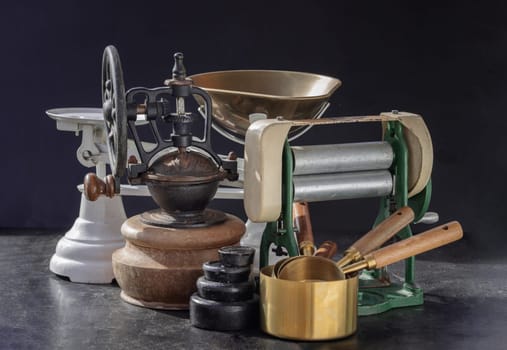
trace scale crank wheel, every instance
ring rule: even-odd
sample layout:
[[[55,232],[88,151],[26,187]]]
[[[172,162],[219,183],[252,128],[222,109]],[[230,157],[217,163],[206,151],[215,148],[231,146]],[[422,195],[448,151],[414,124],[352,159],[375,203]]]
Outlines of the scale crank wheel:
[[[107,142],[109,150],[110,165],[112,173],[116,180],[116,187],[115,192],[119,194],[119,179],[125,172],[127,161],[127,111],[126,104],[125,89],[121,64],[118,52],[115,47],[110,45],[105,48],[102,63],[102,94],[103,110],[105,125],[107,132]]]

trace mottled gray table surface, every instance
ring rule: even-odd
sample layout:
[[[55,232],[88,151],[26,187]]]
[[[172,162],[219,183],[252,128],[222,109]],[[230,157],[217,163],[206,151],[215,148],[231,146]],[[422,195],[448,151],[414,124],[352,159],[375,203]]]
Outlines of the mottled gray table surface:
[[[460,243],[446,249],[444,254],[426,254],[417,260],[416,279],[425,292],[425,303],[421,306],[394,310],[378,315],[359,318],[358,333],[346,339],[330,342],[290,342],[271,337],[258,330],[226,333],[203,330],[190,326],[188,311],[166,312],[136,307],[123,302],[119,297],[120,291],[117,285],[92,285],[71,283],[52,274],[48,269],[49,261],[62,232],[31,230],[10,230],[2,229],[0,235],[0,349],[238,349],[394,349],[507,349],[507,259],[472,259],[467,256],[467,247]]]

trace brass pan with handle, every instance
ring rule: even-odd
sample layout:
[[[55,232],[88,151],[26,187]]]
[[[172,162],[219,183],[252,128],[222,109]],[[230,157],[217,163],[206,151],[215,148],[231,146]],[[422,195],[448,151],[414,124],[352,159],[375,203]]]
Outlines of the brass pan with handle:
[[[294,262],[290,269],[281,271],[278,278],[272,276],[273,265],[261,269],[260,277],[261,315],[261,328],[264,332],[281,338],[299,340],[325,340],[341,338],[351,335],[357,330],[357,323],[358,271],[364,268],[379,268],[417,254],[422,253],[460,239],[464,233],[459,222],[453,221],[364,255],[364,259],[340,269],[333,260],[320,257],[302,257]]]

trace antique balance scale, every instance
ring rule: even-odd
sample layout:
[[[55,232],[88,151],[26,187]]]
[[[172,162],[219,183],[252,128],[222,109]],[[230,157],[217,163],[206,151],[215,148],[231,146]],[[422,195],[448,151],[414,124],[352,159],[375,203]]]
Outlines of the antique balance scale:
[[[153,89],[135,88],[125,92],[120,61],[115,48],[107,47],[104,54],[102,82],[105,126],[112,173],[103,180],[91,173],[85,180],[85,195],[90,200],[100,199],[100,194],[112,197],[121,191],[120,180],[126,169],[129,182],[134,185],[145,184],[160,209],[140,214],[125,221],[121,231],[127,242],[126,246],[113,254],[113,267],[125,301],[142,306],[162,308],[185,308],[198,276],[202,262],[215,259],[218,247],[238,243],[245,230],[243,223],[233,216],[206,208],[221,181],[237,186],[231,199],[241,197],[245,187],[245,207],[249,220],[266,223],[259,249],[261,266],[268,264],[271,251],[293,255],[299,254],[292,223],[292,203],[353,198],[381,197],[381,205],[378,222],[397,209],[408,204],[416,211],[416,220],[425,220],[431,192],[430,178],[432,159],[431,139],[422,119],[416,115],[395,112],[376,116],[319,119],[328,106],[327,100],[341,83],[336,79],[313,74],[278,71],[231,71],[200,74],[187,78],[181,55],[176,55],[172,79],[163,87]],[[378,313],[393,307],[421,304],[423,292],[414,286],[414,259],[406,260],[405,283],[391,283],[385,268],[365,277],[358,314]],[[352,122],[382,122],[384,126],[383,141],[374,143],[291,147],[289,142],[315,125],[337,125]],[[212,126],[223,135],[236,142],[245,143],[244,184],[237,182],[236,157],[220,157],[212,151],[209,135]],[[205,121],[203,139],[192,137],[192,127],[197,115],[185,111],[185,99],[192,96],[201,105],[199,111]],[[155,145],[146,146],[136,129],[143,124],[149,126],[156,140]],[[128,130],[133,139],[136,157],[127,157]],[[409,226],[399,234],[400,238],[410,237],[411,232]],[[169,125],[170,135],[165,138],[159,130]]]

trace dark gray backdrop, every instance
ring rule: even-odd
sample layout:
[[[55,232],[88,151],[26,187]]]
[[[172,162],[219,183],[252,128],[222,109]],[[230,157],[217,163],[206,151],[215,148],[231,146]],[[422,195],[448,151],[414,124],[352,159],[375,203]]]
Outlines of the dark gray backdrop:
[[[70,226],[78,213],[80,195],[75,189],[87,171],[77,161],[74,154],[81,140],[71,133],[56,131],[55,122],[45,116],[44,110],[55,107],[100,106],[100,67],[102,50],[108,43],[117,46],[121,55],[127,89],[138,85],[159,86],[171,72],[173,51],[184,51],[188,73],[233,69],[278,69],[314,72],[340,78],[344,85],[333,95],[328,116],[367,114],[398,109],[421,114],[425,119],[434,140],[435,160],[433,177],[434,193],[431,209],[440,213],[442,220],[459,219],[465,228],[467,241],[474,247],[499,251],[505,246],[504,229],[507,160],[506,119],[507,67],[507,6],[501,1],[478,5],[461,1],[414,4],[371,1],[159,1],[81,1],[73,0],[48,2],[19,0],[2,4],[1,22],[2,118],[0,142],[5,155],[1,167],[0,227],[64,228]],[[361,232],[370,226],[376,213],[377,199],[312,204],[312,216],[316,232]],[[353,126],[328,129],[314,129],[298,141],[302,143],[342,142],[380,139],[378,126]],[[126,204],[129,215],[154,206],[149,199],[128,198]],[[214,205],[244,217],[241,202],[217,201]],[[214,134],[214,145],[219,152],[241,148]]]

